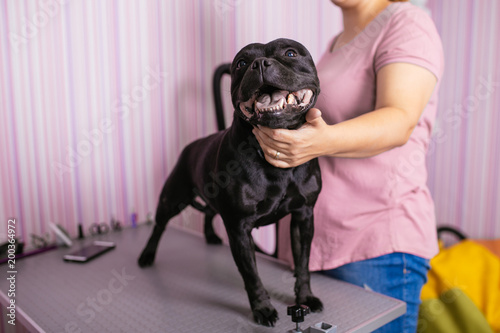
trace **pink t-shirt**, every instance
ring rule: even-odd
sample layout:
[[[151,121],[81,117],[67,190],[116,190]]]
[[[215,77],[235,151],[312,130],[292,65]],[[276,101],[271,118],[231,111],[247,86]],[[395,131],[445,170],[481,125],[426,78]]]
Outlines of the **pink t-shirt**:
[[[321,92],[316,105],[322,112],[326,123],[334,124],[374,110],[376,93],[376,72],[385,65],[397,62],[411,63],[427,69],[437,77],[438,83],[431,98],[409,140],[405,145],[370,158],[356,159],[323,157],[319,159],[322,172],[323,188],[315,208],[315,233],[311,251],[310,264],[311,270],[331,269],[355,261],[363,260],[394,252],[404,252],[427,258],[433,257],[438,252],[433,201],[426,183],[427,177],[425,157],[436,113],[438,88],[444,65],[441,41],[432,20],[424,11],[409,3],[393,3],[377,16],[354,40],[332,52],[327,50],[317,65],[321,87]]]

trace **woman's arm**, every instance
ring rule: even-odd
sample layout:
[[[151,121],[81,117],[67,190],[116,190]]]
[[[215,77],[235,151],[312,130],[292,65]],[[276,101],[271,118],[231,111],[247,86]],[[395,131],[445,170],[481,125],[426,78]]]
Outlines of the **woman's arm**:
[[[381,68],[377,73],[376,98],[375,110],[349,120],[333,125],[326,124],[321,117],[321,112],[317,109],[311,109],[306,116],[306,123],[297,130],[273,129],[262,127],[254,129],[254,133],[266,156],[266,160],[274,166],[283,168],[296,166],[304,163],[316,157],[325,155],[329,156],[351,158],[361,158],[370,157],[391,149],[405,144],[409,138],[431,96],[437,80],[435,76],[425,68],[407,63],[392,63]],[[279,159],[275,159],[276,151],[280,152]]]

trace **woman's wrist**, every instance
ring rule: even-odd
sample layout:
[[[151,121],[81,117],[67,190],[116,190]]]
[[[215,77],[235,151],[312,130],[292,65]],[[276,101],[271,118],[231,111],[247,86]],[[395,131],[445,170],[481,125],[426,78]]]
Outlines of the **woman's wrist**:
[[[335,157],[338,152],[339,152],[338,147],[337,129],[336,125],[329,125],[325,130],[324,135],[321,136],[321,142],[318,156],[324,156]]]

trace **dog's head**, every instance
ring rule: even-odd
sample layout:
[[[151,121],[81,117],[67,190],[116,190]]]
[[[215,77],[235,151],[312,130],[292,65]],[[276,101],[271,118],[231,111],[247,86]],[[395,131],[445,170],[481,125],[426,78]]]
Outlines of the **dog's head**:
[[[305,116],[308,110],[313,107],[320,91],[319,81],[313,60],[307,49],[301,44],[293,40],[287,39],[278,39],[266,44],[255,43],[248,45],[238,52],[231,65],[231,88],[232,102],[237,114],[252,125],[260,125],[273,128],[287,128],[292,129],[300,127],[305,121]]]

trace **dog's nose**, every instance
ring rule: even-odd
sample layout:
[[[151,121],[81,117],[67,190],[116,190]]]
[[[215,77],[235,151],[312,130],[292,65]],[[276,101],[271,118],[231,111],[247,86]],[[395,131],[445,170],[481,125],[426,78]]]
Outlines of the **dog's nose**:
[[[267,67],[271,66],[271,63],[268,58],[257,58],[259,59],[255,59],[253,63],[251,68],[254,70],[260,69],[262,71]]]

